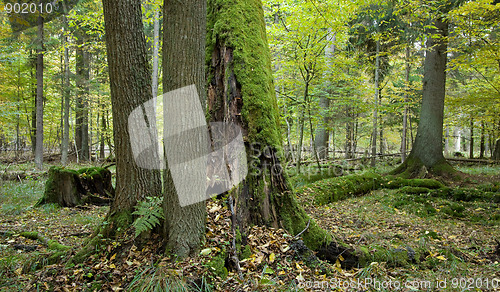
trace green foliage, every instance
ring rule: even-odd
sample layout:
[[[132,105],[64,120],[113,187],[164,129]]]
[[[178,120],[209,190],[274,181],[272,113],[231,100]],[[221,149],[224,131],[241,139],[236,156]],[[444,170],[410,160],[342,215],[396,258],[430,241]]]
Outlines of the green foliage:
[[[219,277],[223,279],[226,279],[228,275],[228,271],[226,267],[225,266],[225,254],[221,253],[210,260],[210,261],[207,265],[212,272]]]
[[[162,197],[147,197],[146,200],[139,202],[135,210],[132,214],[138,217],[132,222],[135,229],[135,237],[137,237],[143,232],[149,231],[159,224],[160,224],[160,220],[165,218],[164,215],[162,205]]]

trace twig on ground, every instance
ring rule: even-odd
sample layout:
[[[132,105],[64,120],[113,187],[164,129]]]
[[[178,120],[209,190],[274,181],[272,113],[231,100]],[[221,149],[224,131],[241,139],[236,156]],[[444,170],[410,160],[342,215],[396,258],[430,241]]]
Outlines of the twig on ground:
[[[308,229],[310,224],[310,219],[309,219],[307,224],[304,230],[301,231],[301,232],[294,236],[294,239],[296,239]]]

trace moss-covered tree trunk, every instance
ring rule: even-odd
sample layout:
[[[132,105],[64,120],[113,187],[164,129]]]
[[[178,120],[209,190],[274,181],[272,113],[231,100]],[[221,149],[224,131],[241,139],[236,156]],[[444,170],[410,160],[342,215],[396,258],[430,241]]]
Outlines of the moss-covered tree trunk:
[[[163,88],[165,93],[195,84],[203,108],[206,100],[205,71],[205,66],[206,6],[206,1],[190,0],[181,1],[165,0],[163,9],[165,18],[163,49],[163,67],[164,71]],[[171,173],[169,168],[164,174],[164,188],[165,196],[164,205],[165,219],[164,230],[167,240],[167,249],[172,253],[180,257],[192,255],[198,250],[205,235],[206,210],[204,189],[202,194],[193,194],[202,197],[201,202],[185,206],[181,206]],[[206,145],[207,141],[201,143],[196,139],[201,137],[196,137],[190,140],[178,139],[175,149],[192,149],[196,143]],[[185,110],[178,120],[170,122],[182,124],[182,119],[196,120],[204,124],[205,118],[198,112],[194,112],[191,117],[189,112]],[[171,104],[167,104],[163,106],[178,109],[190,108],[185,103],[184,96],[180,95]],[[186,176],[197,176],[193,173],[186,173]],[[173,162],[167,160],[167,164]]]
[[[109,223],[103,235],[110,236],[118,230],[125,230],[132,221],[132,212],[138,201],[142,200],[147,196],[156,196],[161,194],[161,183],[159,171],[145,169],[138,166],[133,155],[128,126],[128,118],[131,112],[152,98],[151,75],[148,64],[146,42],[143,29],[141,3],[135,0],[104,0],[103,4],[105,24],[107,55],[109,70],[113,119],[113,125],[116,160],[116,195],[106,220]]]
[[[429,31],[427,41],[427,48],[424,66],[423,95],[418,128],[416,138],[411,151],[408,157],[403,164],[393,171],[394,174],[401,174],[407,177],[413,177],[421,175],[424,171],[429,171],[439,175],[445,175],[454,171],[445,159],[443,153],[443,122],[446,76],[448,21],[441,15],[437,17]]]
[[[248,176],[233,193],[235,195],[237,223],[242,234],[253,224],[284,228],[294,235],[306,229],[310,218],[296,202],[295,195],[280,164],[281,156],[281,139],[277,106],[272,77],[270,54],[267,41],[262,4],[260,0],[208,0],[208,34],[207,59],[209,71],[208,97],[207,97],[210,120],[236,123],[242,128],[247,154],[249,169]],[[302,235],[310,248],[316,249],[330,240],[329,235],[312,221],[307,229]]]

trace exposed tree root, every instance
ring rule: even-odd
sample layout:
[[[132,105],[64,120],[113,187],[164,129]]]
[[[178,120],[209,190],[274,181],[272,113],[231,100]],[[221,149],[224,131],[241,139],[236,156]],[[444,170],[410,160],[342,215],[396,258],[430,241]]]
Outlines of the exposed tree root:
[[[405,178],[428,178],[439,177],[445,180],[450,180],[454,181],[461,180],[463,176],[463,174],[452,167],[444,158],[436,163],[430,167],[425,166],[423,162],[418,158],[410,155],[405,162],[395,169],[388,174],[399,176]]]

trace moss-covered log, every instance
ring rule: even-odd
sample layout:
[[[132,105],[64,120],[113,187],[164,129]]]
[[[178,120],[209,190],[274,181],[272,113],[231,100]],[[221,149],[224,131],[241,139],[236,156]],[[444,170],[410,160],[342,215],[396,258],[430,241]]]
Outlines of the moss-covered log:
[[[70,249],[72,248],[70,246],[66,246],[61,244],[55,240],[52,240],[48,239],[37,232],[23,232],[19,234],[26,238],[39,241],[49,249],[53,250],[62,251],[66,251]]]
[[[69,169],[57,167],[50,167],[48,174],[48,179],[45,185],[45,189],[43,197],[37,202],[36,206],[48,203],[56,203],[63,207],[72,207],[89,203],[99,205],[108,204],[114,196],[114,190],[111,181],[111,172],[105,168],[95,167],[81,169],[77,171]]]
[[[383,176],[373,173],[365,173],[363,174],[357,174],[321,180],[304,187],[297,189],[297,193],[301,193],[308,192],[314,194],[314,202],[319,205],[322,205],[346,199],[354,196],[358,196],[366,194],[374,190],[386,188],[391,189],[406,187],[418,188],[427,190],[444,188],[444,186],[441,182],[431,179],[405,179],[400,177],[388,176]]]

